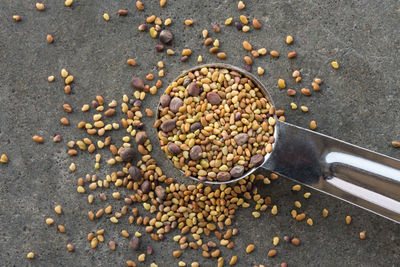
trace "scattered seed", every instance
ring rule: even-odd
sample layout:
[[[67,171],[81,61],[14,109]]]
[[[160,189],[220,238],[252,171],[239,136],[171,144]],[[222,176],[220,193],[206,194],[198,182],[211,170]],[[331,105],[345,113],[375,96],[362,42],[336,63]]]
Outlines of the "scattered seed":
[[[277,250],[273,249],[271,249],[272,250],[269,250],[267,255],[269,256],[267,257],[275,257],[277,253]]]
[[[249,254],[255,249],[255,245],[253,244],[249,244],[246,248],[246,253]]]
[[[49,33],[46,37],[47,44],[48,43],[50,43],[48,44],[53,43],[54,39],[52,35],[50,34]]]
[[[400,147],[400,141],[392,141],[391,143],[393,147],[398,148]]]
[[[244,41],[243,44],[242,43],[244,49],[248,51],[251,51],[252,50],[252,46],[248,41]]]
[[[136,61],[134,59],[130,58],[131,59],[128,59],[126,63],[131,66],[136,66]]]
[[[36,3],[36,7],[38,11],[44,11],[45,9],[45,5],[42,3]]]
[[[333,61],[332,60],[331,65],[334,69],[338,69],[339,67],[339,63],[337,61]]]
[[[239,20],[240,18],[241,23],[246,24],[244,25],[248,24],[248,20],[246,16],[244,15],[240,15]]]
[[[183,49],[182,52],[182,56],[190,56],[192,54],[192,50],[190,49]]]
[[[283,89],[286,87],[285,80],[281,78],[279,78],[277,83],[280,88]]]
[[[261,23],[257,20],[259,19],[254,18],[252,21],[252,24],[255,29],[260,29],[261,27]]]
[[[62,225],[58,225],[57,228],[59,232],[64,233],[66,232],[66,230],[64,226]]]
[[[360,239],[362,240],[366,239],[366,231],[363,231],[359,233]]]
[[[62,215],[62,209],[61,205],[57,205],[54,209],[55,212],[60,215],[61,213]]]
[[[291,104],[290,102],[290,105],[292,109],[292,110],[296,110],[297,109],[297,105],[296,104],[292,102]]]
[[[288,58],[291,59],[297,56],[297,53],[294,51],[288,53]]]
[[[276,246],[279,244],[279,237],[274,237],[273,240],[273,245]]]
[[[351,216],[346,216],[345,221],[347,222],[345,223],[349,225],[350,224],[352,220]]]
[[[311,121],[309,126],[311,130],[315,130],[317,128],[317,124],[315,120],[313,120]]]
[[[257,70],[258,75],[263,75],[265,71],[262,67],[258,67]]]
[[[231,24],[233,20],[233,19],[234,18],[230,17],[226,19],[224,23],[226,25],[231,25]]]
[[[70,252],[74,252],[75,250],[75,246],[69,243],[67,245],[67,250]]]
[[[238,4],[238,6],[237,6],[239,10],[243,10],[245,7],[245,5],[243,1],[239,1]]]
[[[225,52],[219,52],[218,54],[217,52],[217,57],[220,59],[226,59],[227,56]]]
[[[295,237],[296,238],[292,238],[291,241],[291,243],[296,246],[299,246],[300,244],[300,239],[299,239]]]
[[[313,220],[310,218],[308,218],[307,221],[306,221],[309,226],[313,226]]]
[[[322,215],[325,219],[327,217],[329,212],[328,211],[328,210],[324,208],[322,211]]]
[[[54,222],[55,221],[51,218],[47,218],[45,221],[48,226],[49,224],[49,226],[53,224]]]
[[[293,37],[289,35],[286,37],[286,44],[288,44],[288,45],[292,43],[293,41]]]
[[[20,15],[13,15],[13,20],[17,22],[21,21],[21,19],[22,19]]]
[[[2,154],[0,158],[0,162],[5,164],[8,163],[8,156],[7,158],[6,154]]]
[[[136,267],[137,266],[135,262],[131,260],[127,260],[126,263],[127,266],[132,267]]]
[[[181,256],[182,252],[181,250],[177,250],[173,251],[173,257],[175,258],[179,258]]]
[[[295,201],[294,203],[295,207],[300,208],[301,208],[302,205],[301,204],[299,201]]]
[[[273,50],[269,52],[271,53],[269,54],[273,57],[277,57],[275,58],[279,57],[279,53],[277,51]]]
[[[199,54],[197,61],[199,63],[201,63],[203,60],[202,56],[200,55]]]
[[[309,192],[307,192],[302,196],[306,199],[308,199],[311,195],[311,193]]]
[[[309,110],[307,106],[302,106],[300,107],[302,111],[306,113],[307,111],[308,113],[308,109]]]
[[[34,259],[35,258],[35,254],[33,252],[29,252],[27,255],[27,258],[30,259]]]
[[[138,10],[143,11],[144,10],[144,6],[142,2],[140,1],[136,1],[136,6]]]
[[[303,88],[302,87],[301,92],[304,96],[310,96],[311,94],[311,90],[307,88]]]
[[[188,20],[185,20],[185,25],[187,26],[191,26],[193,24],[193,20],[190,19],[186,19]]]
[[[295,96],[296,95],[296,91],[292,89],[288,89],[287,91],[287,95],[290,96]]]
[[[106,21],[109,21],[110,19],[110,17],[108,13],[104,13],[103,15],[103,19]]]
[[[37,143],[43,143],[43,138],[40,136],[36,135],[32,137],[32,140]]]
[[[271,210],[272,215],[277,215],[278,211],[278,209],[276,205],[274,205]]]

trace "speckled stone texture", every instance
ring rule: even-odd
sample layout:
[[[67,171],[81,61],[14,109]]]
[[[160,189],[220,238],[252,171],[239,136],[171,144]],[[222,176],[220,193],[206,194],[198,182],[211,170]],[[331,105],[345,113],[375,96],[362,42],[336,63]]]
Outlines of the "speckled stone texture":
[[[246,39],[256,48],[276,49],[281,55],[278,60],[266,55],[254,60],[253,73],[259,65],[266,69],[261,79],[269,89],[278,108],[286,109],[287,122],[306,127],[312,118],[318,122],[318,131],[381,153],[400,158],[400,150],[391,147],[390,142],[400,138],[399,109],[400,105],[399,58],[400,43],[399,6],[398,1],[244,1],[247,7],[239,12],[236,1],[168,1],[164,9],[155,1],[144,0],[145,12],[136,11],[135,1],[90,1],[76,0],[71,8],[64,7],[63,1],[45,1],[47,11],[37,12],[33,1],[3,0],[0,9],[0,153],[6,153],[10,159],[7,165],[0,164],[0,257],[2,266],[123,266],[128,258],[136,261],[139,253],[130,250],[127,239],[119,234],[122,229],[145,232],[142,227],[128,225],[126,217],[116,226],[105,219],[88,221],[87,211],[106,207],[97,197],[92,207],[87,202],[87,196],[76,194],[76,179],[88,172],[93,173],[94,157],[86,152],[71,160],[66,153],[66,141],[87,136],[74,126],[81,120],[89,120],[93,113],[81,113],[80,107],[100,93],[108,102],[115,98],[120,104],[123,94],[132,95],[130,80],[133,74],[143,78],[150,72],[157,76],[157,61],[164,60],[166,74],[163,88],[184,69],[195,66],[198,55],[203,55],[204,63],[221,62],[202,45],[201,31],[207,27],[211,37],[220,39],[220,49],[228,54],[223,62],[244,67],[243,57],[248,53],[241,46]],[[222,247],[222,255],[228,262],[232,255],[239,255],[237,266],[252,266],[258,264],[277,266],[284,261],[290,266],[394,266],[400,263],[400,226],[392,222],[351,205],[311,190],[294,193],[290,191],[293,182],[282,178],[270,185],[258,185],[262,196],[270,195],[279,208],[278,216],[272,216],[269,211],[254,220],[251,208],[239,210],[233,224],[241,230],[239,236],[234,238],[235,248],[231,251]],[[176,37],[170,47],[176,51],[175,56],[157,53],[153,47],[159,42],[151,38],[148,32],[140,32],[136,29],[150,14],[174,20],[170,28]],[[172,240],[173,232],[162,242],[153,242],[146,234],[142,239],[143,246],[152,245],[155,253],[138,266],[149,266],[152,261],[161,266],[177,266],[178,261],[172,257],[172,250],[179,248]],[[152,127],[153,119],[145,117],[146,129],[154,147],[152,154],[167,175],[177,177],[180,182],[188,182],[166,159],[158,148],[156,132]],[[323,78],[321,92],[308,97],[298,95],[292,99],[275,84],[279,77],[285,78],[288,88],[299,89],[309,85],[314,77]],[[236,22],[240,14],[258,18],[262,25],[261,30],[241,33],[233,26],[223,26],[225,19],[232,16]],[[104,227],[106,243],[113,238],[119,245],[113,253],[102,243],[97,250],[90,249],[86,234]],[[295,235],[301,239],[301,246],[294,247],[281,241],[276,258],[267,258],[267,251],[272,248],[273,236]],[[295,200],[301,200],[305,212],[314,219],[314,227],[294,221],[289,215]],[[187,249],[180,258],[188,264],[198,260],[201,266],[216,266],[216,259],[203,259],[200,252]],[[75,77],[71,95],[64,95],[60,71],[64,67]],[[75,111],[68,115],[72,126],[62,126],[58,120],[65,115],[61,107],[68,102]],[[55,226],[49,227],[44,222],[46,217],[53,217],[56,223],[65,225],[67,234],[58,233]],[[154,110],[162,90],[155,96],[147,96],[144,105]],[[191,47],[193,54],[185,64],[180,62],[180,50]],[[310,111],[305,115],[299,110],[289,110],[292,101],[309,107]],[[110,203],[117,209],[124,204],[111,198],[111,190],[97,190],[96,195],[105,191]],[[303,82],[296,85],[290,74],[297,68],[302,72]],[[102,168],[97,172],[100,178],[117,168],[108,168],[103,160]],[[31,137],[36,134],[43,136],[45,142],[42,146],[32,142]],[[128,17],[117,17],[116,11],[126,7],[129,11]],[[69,241],[76,245],[76,253],[68,253],[65,246]],[[244,249],[250,242],[255,244],[255,251],[247,256]],[[53,210],[57,203],[64,207],[64,215],[56,215]],[[51,138],[56,134],[62,135],[63,143],[54,145]],[[294,35],[294,43],[288,47],[284,41],[287,34]],[[67,167],[73,161],[77,163],[77,172],[70,174]],[[285,55],[292,50],[298,51],[296,59],[288,60]],[[116,141],[126,134],[121,130],[110,134]],[[137,67],[130,67],[124,62],[131,57],[136,59]],[[46,44],[47,33],[54,34],[54,44]],[[321,215],[322,208],[328,208],[330,216],[324,220]],[[192,18],[195,23],[191,27],[184,26],[184,19]],[[337,71],[329,66],[333,59],[341,64]],[[362,230],[367,230],[367,240],[360,240],[358,236]],[[35,251],[36,259],[28,260],[25,255],[30,251]],[[352,225],[345,225],[345,215],[352,215]],[[15,13],[23,17],[18,24],[11,19]],[[212,32],[213,23],[221,26],[221,33]],[[307,191],[312,193],[310,200],[304,200],[301,194]],[[112,18],[107,23],[102,16],[106,11]],[[54,83],[46,82],[49,75],[57,77]],[[103,159],[112,155],[104,150]]]

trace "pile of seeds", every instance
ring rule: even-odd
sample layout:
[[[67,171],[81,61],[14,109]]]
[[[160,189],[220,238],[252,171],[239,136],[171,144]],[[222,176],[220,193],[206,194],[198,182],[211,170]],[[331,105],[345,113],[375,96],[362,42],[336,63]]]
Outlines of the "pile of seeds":
[[[224,68],[201,67],[203,68],[189,72],[167,87],[165,94],[161,96],[159,110],[159,131],[158,135],[162,149],[173,162],[175,167],[184,171],[186,176],[194,176],[203,181],[227,181],[240,177],[252,168],[260,165],[264,160],[264,156],[272,151],[274,141],[275,109],[268,99],[251,79],[235,71]]]

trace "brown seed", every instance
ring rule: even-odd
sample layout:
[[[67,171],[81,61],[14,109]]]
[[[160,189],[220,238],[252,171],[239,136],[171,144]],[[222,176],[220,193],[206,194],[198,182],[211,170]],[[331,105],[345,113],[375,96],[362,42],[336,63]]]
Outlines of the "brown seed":
[[[244,41],[242,45],[243,45],[243,48],[247,51],[251,51],[252,50],[252,46],[248,41]]]
[[[297,56],[297,53],[294,51],[288,53],[288,58],[291,59]]]
[[[68,104],[63,104],[63,106],[62,106],[65,112],[70,113],[72,112],[72,109],[70,105]]]
[[[316,83],[319,85],[323,84],[322,83],[322,80],[319,78],[315,78],[314,81]]]
[[[136,66],[136,62],[135,59],[129,58],[131,59],[128,59],[126,63],[131,66]]]
[[[367,232],[363,231],[359,233],[360,239],[362,240],[366,239],[366,233]]]
[[[188,20],[184,20],[186,21],[184,22],[186,26],[189,26],[193,24],[193,20],[189,19],[186,19]]]
[[[311,94],[311,90],[307,88],[302,88],[301,91],[302,94],[306,96],[310,96]]]
[[[207,93],[207,98],[208,102],[212,105],[219,105],[221,101],[221,98],[218,93],[214,92],[211,92]]]
[[[135,262],[131,260],[127,260],[126,263],[127,266],[130,267],[136,267],[137,266]]]
[[[260,29],[261,27],[261,23],[257,20],[259,19],[254,18],[252,21],[252,24],[255,29]]]
[[[160,6],[163,7],[166,5],[167,1],[168,0],[160,0]]]
[[[236,264],[237,260],[238,259],[236,255],[234,255],[233,257],[232,255],[231,261],[230,259],[229,265],[231,265],[231,266]]]
[[[296,95],[296,91],[292,89],[288,89],[287,91],[287,95],[289,96],[293,96]]]
[[[74,252],[75,250],[75,246],[69,243],[68,245],[67,243],[67,250],[70,252]]]
[[[200,160],[203,156],[202,157],[203,152],[201,146],[197,145],[193,146],[190,150],[190,157],[191,159],[197,161],[195,160]]]
[[[227,56],[225,52],[219,52],[217,55],[218,58],[221,59],[226,59]]]
[[[136,1],[136,6],[138,10],[143,11],[144,10],[144,6],[142,2],[140,1]]]
[[[130,147],[125,147],[127,148],[123,148],[120,152],[120,155],[123,161],[127,162],[131,162],[134,159],[135,155],[134,149]]]
[[[207,38],[206,40],[205,38],[204,44],[205,46],[209,46],[213,41],[213,39],[211,38]]]
[[[165,121],[161,124],[161,126],[160,127],[162,131],[167,133],[168,132],[172,131],[175,128],[176,124],[176,120],[174,119],[169,119]]]
[[[181,250],[177,250],[173,251],[173,257],[175,258],[179,258],[181,256],[182,252]]]
[[[251,57],[247,56],[246,57],[245,55],[244,60],[247,65],[252,65],[253,62],[252,61]]]
[[[393,147],[397,148],[400,147],[400,141],[392,141],[392,143],[391,143]]]
[[[70,85],[66,85],[64,88],[64,93],[66,94],[70,94],[71,93],[71,89]]]
[[[32,137],[33,141],[39,143],[43,143],[43,138],[40,136],[36,135]]]
[[[116,243],[113,241],[109,241],[108,245],[111,250],[114,251],[116,248]]]
[[[300,244],[300,239],[299,239],[295,237],[296,238],[292,238],[291,243],[296,246],[299,246]]]
[[[136,251],[140,249],[140,243],[141,243],[139,238],[135,236],[134,236],[130,239],[129,244],[129,246],[134,250]]]
[[[147,116],[149,117],[153,117],[154,115],[153,111],[151,109],[147,108],[146,109],[145,111]]]
[[[134,181],[140,181],[142,179],[142,175],[140,169],[139,169],[135,166],[131,166],[128,170],[129,174]]]
[[[182,56],[190,56],[192,54],[192,50],[190,49],[183,49],[182,52]]]
[[[168,150],[171,154],[176,155],[178,155],[182,151],[179,146],[172,142],[171,141],[168,145]]]
[[[109,109],[104,112],[104,116],[109,117],[113,116],[115,113],[115,109],[109,108],[111,109]]]
[[[52,35],[50,34],[49,33],[46,37],[47,43],[53,43],[54,39]]]
[[[273,50],[271,52],[270,50],[270,55],[273,57],[279,57],[279,53],[277,51]]]
[[[143,80],[137,77],[133,77],[131,81],[132,86],[136,89],[141,90],[145,89],[144,88],[144,84]]]
[[[317,124],[315,120],[313,120],[311,121],[309,126],[311,130],[315,130],[317,128]]]
[[[213,46],[215,47],[211,47],[209,50],[209,52],[213,54],[218,52],[218,49],[220,48]]]
[[[118,15],[122,16],[126,16],[128,14],[128,10],[126,9],[119,9],[117,13]]]
[[[62,225],[58,225],[57,227],[59,232],[64,233],[66,232],[66,230],[64,226]]]
[[[200,93],[200,89],[199,85],[196,84],[196,82],[191,82],[188,86],[188,94],[192,96],[198,96]]]
[[[244,166],[238,165],[234,167],[230,170],[230,173],[233,178],[237,178],[243,175],[244,170]]]
[[[270,249],[272,250],[269,250],[267,255],[269,256],[267,257],[272,257],[276,256],[277,252],[278,251],[274,249]]]
[[[217,176],[217,180],[221,182],[228,181],[231,179],[231,176],[229,172],[218,172]]]
[[[61,124],[65,125],[69,125],[69,122],[68,118],[64,117],[60,119]]]
[[[21,21],[21,19],[22,19],[20,15],[13,15],[13,20],[17,22]]]
[[[176,113],[178,112],[180,107],[183,105],[183,101],[182,99],[178,97],[175,97],[171,99],[169,106],[170,111],[174,112],[172,113]]]
[[[171,97],[169,95],[165,94],[161,96],[160,99],[160,103],[163,108],[167,107],[167,105],[168,107],[171,99]],[[198,86],[198,91],[200,91],[200,89]],[[191,91],[189,90],[189,94],[192,94],[190,93]]]
[[[246,253],[248,254],[252,252],[255,248],[255,245],[253,244],[249,244],[246,248]]]
[[[146,79],[151,81],[152,80],[154,79],[154,75],[150,73],[151,74],[146,75],[145,79],[146,77]]]

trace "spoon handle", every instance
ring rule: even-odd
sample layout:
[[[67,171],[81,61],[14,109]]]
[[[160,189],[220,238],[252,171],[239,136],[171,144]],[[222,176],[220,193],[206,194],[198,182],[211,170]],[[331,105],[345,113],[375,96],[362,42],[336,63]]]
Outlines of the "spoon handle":
[[[285,176],[291,179],[363,208],[394,221],[400,224],[400,160],[377,153],[325,135],[284,122],[278,121],[276,129],[278,130],[275,149],[269,158],[262,167]]]

